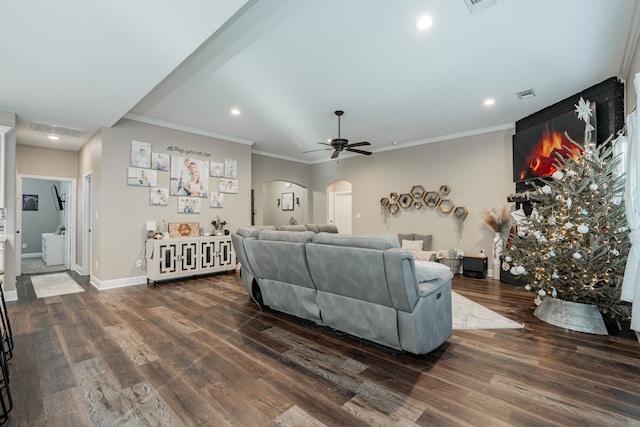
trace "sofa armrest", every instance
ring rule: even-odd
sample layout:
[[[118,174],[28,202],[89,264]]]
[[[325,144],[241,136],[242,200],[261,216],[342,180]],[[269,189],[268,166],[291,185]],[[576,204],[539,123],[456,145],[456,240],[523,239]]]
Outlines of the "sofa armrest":
[[[420,292],[416,275],[415,270],[414,258],[410,251],[399,248],[393,248],[384,251],[384,260],[389,292],[395,308],[402,311],[411,312],[418,300]]]

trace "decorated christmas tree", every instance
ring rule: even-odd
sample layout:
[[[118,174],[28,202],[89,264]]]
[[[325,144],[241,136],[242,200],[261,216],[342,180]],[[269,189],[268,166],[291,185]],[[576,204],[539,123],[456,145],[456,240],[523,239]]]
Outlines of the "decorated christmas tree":
[[[613,154],[613,144],[608,141],[600,146],[590,143],[593,129],[588,121],[592,113],[588,102],[581,99],[576,108],[578,118],[585,121],[585,140],[582,147],[574,142],[566,157],[557,156],[556,171],[551,177],[533,185],[533,190],[518,194],[515,197],[528,199],[534,205],[530,216],[524,216],[517,221],[517,230],[510,235],[510,245],[506,252],[502,268],[521,278],[526,284],[525,288],[536,294],[535,301],[538,306],[545,297],[596,305],[602,313],[611,318],[620,319],[628,316],[628,304],[620,301],[620,294],[627,256],[630,248],[629,234],[623,198],[625,187],[624,176],[616,171],[620,157]]]

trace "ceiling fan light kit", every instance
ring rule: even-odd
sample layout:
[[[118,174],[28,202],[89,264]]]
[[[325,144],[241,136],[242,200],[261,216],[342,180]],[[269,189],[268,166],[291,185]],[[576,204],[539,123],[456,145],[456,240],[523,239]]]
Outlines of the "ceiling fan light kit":
[[[369,142],[365,141],[349,144],[348,139],[341,138],[341,126],[340,118],[345,112],[341,110],[337,110],[333,113],[338,117],[338,137],[331,140],[327,143],[320,142],[319,144],[326,145],[331,147],[324,150],[334,149],[330,159],[336,159],[342,151],[347,151],[365,155],[371,155],[371,152],[353,148],[356,147],[372,145]],[[320,150],[312,150],[310,151],[306,151],[305,153],[316,151]]]

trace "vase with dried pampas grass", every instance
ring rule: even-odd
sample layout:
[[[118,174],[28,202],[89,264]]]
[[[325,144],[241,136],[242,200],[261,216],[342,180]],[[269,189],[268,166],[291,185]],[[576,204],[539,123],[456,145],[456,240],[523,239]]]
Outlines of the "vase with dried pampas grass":
[[[492,240],[493,248],[492,254],[493,262],[493,267],[492,274],[493,278],[499,278],[500,270],[500,257],[504,249],[504,238],[506,234],[510,229],[512,221],[508,205],[504,205],[499,212],[494,207],[490,210],[483,208],[482,215],[485,224],[493,230],[495,234]]]

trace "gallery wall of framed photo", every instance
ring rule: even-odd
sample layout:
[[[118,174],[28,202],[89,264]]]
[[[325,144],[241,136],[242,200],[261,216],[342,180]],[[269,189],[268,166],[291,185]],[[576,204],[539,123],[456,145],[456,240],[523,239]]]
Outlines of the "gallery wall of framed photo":
[[[215,154],[205,153],[210,159],[204,160],[195,155],[183,154],[190,151],[176,147],[169,147],[178,153],[174,155],[161,152],[160,148],[151,143],[135,140],[131,140],[130,161],[127,171],[127,185],[145,188],[145,194],[149,201],[149,205],[163,207],[169,207],[171,198],[177,199],[175,204],[178,213],[193,214],[201,214],[204,206],[214,209],[224,208],[226,196],[238,194],[239,183],[238,174],[238,159],[230,157],[216,157]]]

